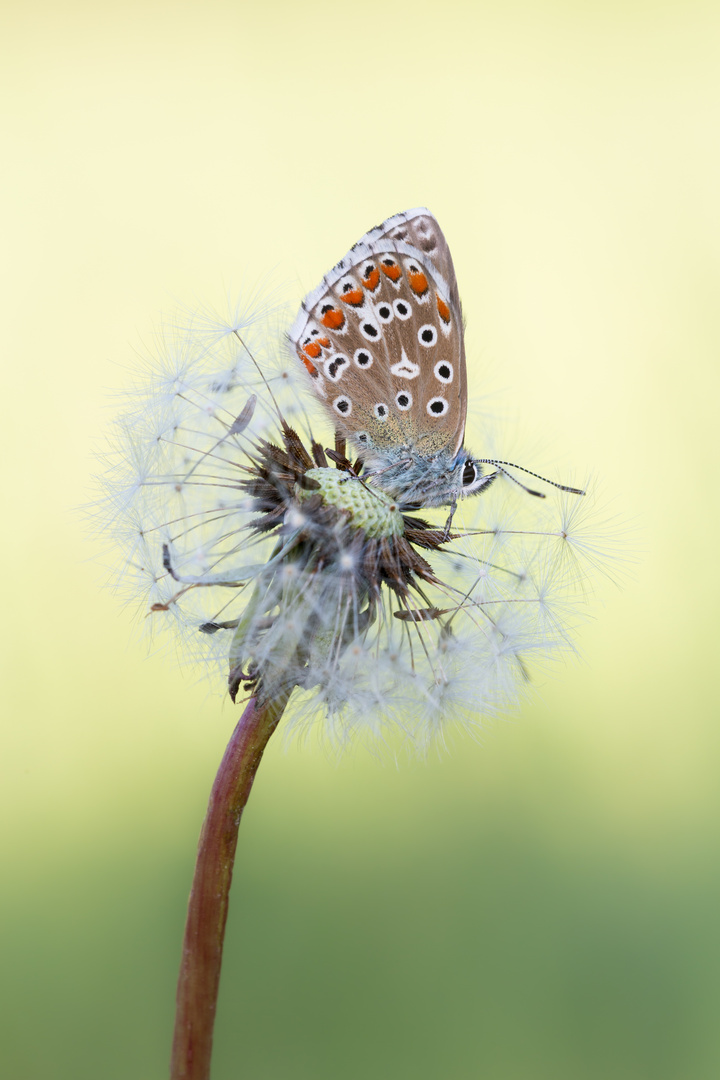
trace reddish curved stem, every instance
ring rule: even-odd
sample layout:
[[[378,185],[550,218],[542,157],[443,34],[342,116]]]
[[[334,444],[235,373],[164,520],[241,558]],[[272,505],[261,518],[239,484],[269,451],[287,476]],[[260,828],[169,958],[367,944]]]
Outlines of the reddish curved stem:
[[[171,1080],[208,1080],[228,902],[241,815],[248,798],[262,754],[284,710],[289,694],[279,700],[258,705],[257,697],[250,700],[233,733],[216,776],[199,842],[194,878],[189,900],[176,1000],[176,1015],[171,1064]]]

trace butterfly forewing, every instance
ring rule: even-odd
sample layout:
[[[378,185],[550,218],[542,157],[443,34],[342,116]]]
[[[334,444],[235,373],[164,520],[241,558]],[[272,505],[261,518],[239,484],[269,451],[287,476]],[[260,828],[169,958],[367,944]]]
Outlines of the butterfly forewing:
[[[386,237],[405,242],[414,247],[430,260],[445,280],[454,306],[460,311],[460,300],[453,262],[447,242],[437,222],[430,212],[423,207],[395,215],[378,228],[382,231],[382,238]]]
[[[407,447],[426,458],[441,453],[455,454],[463,442],[466,405],[465,369],[462,322],[452,261],[440,228],[427,210],[397,215],[363,237],[305,301],[290,336],[311,378],[312,387],[332,414],[334,423],[361,448],[383,452]],[[427,251],[405,241],[398,233],[426,246]],[[450,274],[450,284],[443,275],[440,266]]]

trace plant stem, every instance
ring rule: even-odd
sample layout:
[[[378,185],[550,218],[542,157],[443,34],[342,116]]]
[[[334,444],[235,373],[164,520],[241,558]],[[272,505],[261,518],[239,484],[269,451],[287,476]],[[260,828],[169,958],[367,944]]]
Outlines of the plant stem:
[[[176,1000],[176,1015],[171,1064],[171,1080],[208,1080],[227,911],[240,819],[249,795],[262,754],[281,717],[289,696],[289,692],[277,700],[259,703],[256,697],[251,698],[233,733],[216,776],[199,842],[194,878],[189,900]]]

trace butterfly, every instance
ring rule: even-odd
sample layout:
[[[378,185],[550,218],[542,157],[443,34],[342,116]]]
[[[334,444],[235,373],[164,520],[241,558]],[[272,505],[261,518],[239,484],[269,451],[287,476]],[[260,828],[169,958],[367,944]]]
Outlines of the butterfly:
[[[312,389],[328,411],[340,435],[354,445],[370,477],[404,507],[451,507],[450,524],[458,499],[485,491],[507,464],[473,457],[464,447],[468,395],[463,322],[457,281],[448,244],[434,216],[426,208],[416,208],[394,215],[364,235],[305,299],[290,332],[291,342],[310,377]],[[497,466],[494,472],[483,472],[483,464]]]

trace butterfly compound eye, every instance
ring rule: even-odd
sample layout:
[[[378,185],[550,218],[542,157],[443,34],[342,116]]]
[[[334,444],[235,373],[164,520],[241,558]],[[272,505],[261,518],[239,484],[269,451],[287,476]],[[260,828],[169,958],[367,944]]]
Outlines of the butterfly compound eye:
[[[469,461],[464,465],[462,477],[462,483],[463,487],[468,487],[474,483],[477,477],[477,468],[475,464]]]

